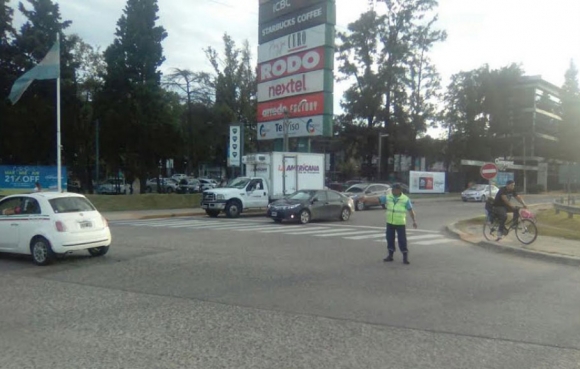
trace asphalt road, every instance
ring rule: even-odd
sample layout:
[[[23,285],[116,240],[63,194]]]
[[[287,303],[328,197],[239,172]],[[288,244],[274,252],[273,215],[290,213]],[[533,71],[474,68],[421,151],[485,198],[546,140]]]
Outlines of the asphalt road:
[[[195,218],[118,222],[111,225],[115,243],[109,255],[96,260],[76,253],[47,268],[34,267],[26,257],[0,256],[0,368],[455,368],[580,368],[580,271],[576,268],[495,253],[454,240],[440,230],[451,220],[481,213],[482,205],[453,201],[441,202],[416,200],[420,230],[409,232],[412,265],[404,266],[398,253],[394,263],[382,263],[387,248],[380,237],[384,221],[381,209],[357,212],[349,222],[320,222],[306,226],[276,225],[262,217],[245,217],[238,220]]]

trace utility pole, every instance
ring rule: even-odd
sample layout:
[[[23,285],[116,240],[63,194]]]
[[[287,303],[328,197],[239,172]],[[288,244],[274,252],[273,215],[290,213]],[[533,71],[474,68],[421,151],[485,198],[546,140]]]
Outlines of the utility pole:
[[[99,179],[99,121],[97,118],[96,123],[96,143],[95,141],[96,149],[96,167],[95,182],[98,189]]]
[[[284,136],[283,137],[283,151],[288,153],[289,149],[289,123],[290,125],[289,116],[290,112],[289,111],[285,106],[283,111],[284,113],[283,132]],[[307,103],[307,99],[302,99],[293,111],[294,112],[299,112],[302,106]]]
[[[377,179],[380,181],[381,180],[381,176],[382,154],[382,139],[389,136],[389,134],[380,134],[379,132],[378,152],[378,175]]]

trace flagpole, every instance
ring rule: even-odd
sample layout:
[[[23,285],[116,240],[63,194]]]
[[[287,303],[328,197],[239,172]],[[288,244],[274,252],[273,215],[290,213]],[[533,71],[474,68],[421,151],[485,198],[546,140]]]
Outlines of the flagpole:
[[[57,86],[56,92],[57,94],[57,189],[59,193],[62,192],[61,163],[61,110],[60,77],[60,73],[56,80]],[[60,41],[60,36],[57,31],[57,43],[61,42]],[[60,69],[60,62],[59,67]]]

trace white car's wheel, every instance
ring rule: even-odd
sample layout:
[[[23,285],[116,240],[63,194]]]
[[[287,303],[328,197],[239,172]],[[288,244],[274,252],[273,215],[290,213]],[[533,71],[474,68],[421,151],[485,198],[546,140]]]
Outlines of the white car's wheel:
[[[482,196],[480,200],[481,202],[485,202],[487,198],[486,195],[482,195]]]
[[[106,254],[109,250],[109,246],[103,246],[101,247],[97,247],[88,249],[89,254],[94,257],[102,256]]]
[[[33,261],[36,265],[43,266],[50,264],[55,258],[55,255],[51,247],[49,241],[42,237],[36,237],[31,241],[30,249]]]

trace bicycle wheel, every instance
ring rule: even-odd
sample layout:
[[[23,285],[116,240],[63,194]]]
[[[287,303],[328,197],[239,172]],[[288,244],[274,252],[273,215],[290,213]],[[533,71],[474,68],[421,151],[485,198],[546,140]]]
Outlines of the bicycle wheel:
[[[491,241],[496,241],[500,238],[499,237],[497,233],[499,227],[498,226],[495,222],[493,223],[488,222],[490,221],[486,221],[483,226],[483,233],[486,240]]]
[[[528,245],[532,243],[536,240],[537,236],[537,228],[535,223],[528,219],[524,219],[519,221],[518,225],[515,230],[516,237],[522,244]]]

